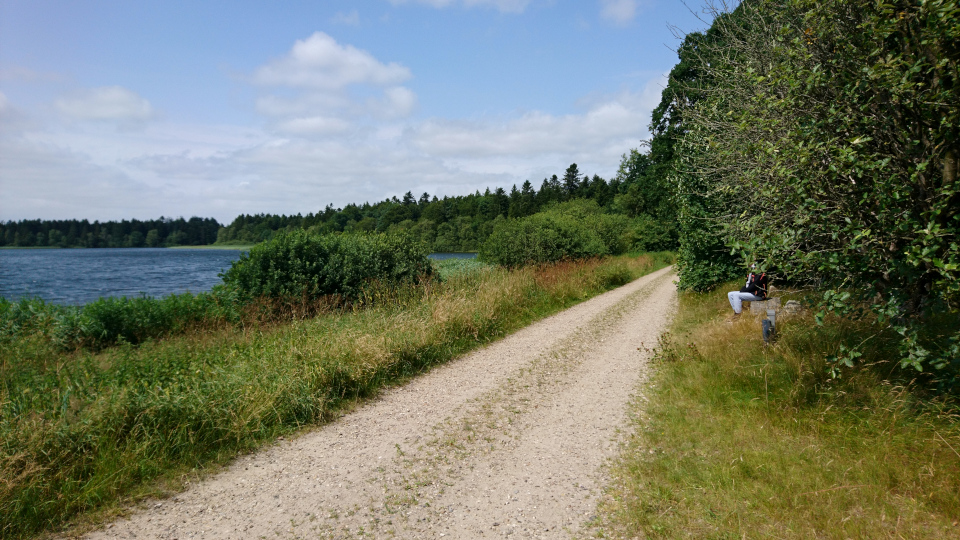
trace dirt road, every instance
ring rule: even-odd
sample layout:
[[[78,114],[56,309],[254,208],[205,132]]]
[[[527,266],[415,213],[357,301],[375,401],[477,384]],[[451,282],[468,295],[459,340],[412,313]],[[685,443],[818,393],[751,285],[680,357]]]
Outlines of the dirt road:
[[[617,453],[619,437],[628,425],[626,405],[644,378],[650,349],[668,323],[675,295],[672,269],[665,269],[532,325],[496,343],[436,369],[401,388],[392,389],[360,409],[314,431],[239,459],[225,471],[170,500],[155,502],[87,538],[237,539],[272,538],[568,538],[587,535],[605,479],[605,462]]]

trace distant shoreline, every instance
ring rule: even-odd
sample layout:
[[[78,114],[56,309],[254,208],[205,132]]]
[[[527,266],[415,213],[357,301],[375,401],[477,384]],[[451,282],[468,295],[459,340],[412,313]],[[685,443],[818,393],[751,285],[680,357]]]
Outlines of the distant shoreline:
[[[27,250],[50,249],[203,249],[226,250],[248,250],[257,244],[238,244],[234,245],[210,244],[211,245],[165,246],[158,246],[154,248],[150,248],[147,246],[141,246],[137,248],[127,247],[110,247],[92,248],[77,246],[66,247],[54,246],[0,246],[0,250]]]

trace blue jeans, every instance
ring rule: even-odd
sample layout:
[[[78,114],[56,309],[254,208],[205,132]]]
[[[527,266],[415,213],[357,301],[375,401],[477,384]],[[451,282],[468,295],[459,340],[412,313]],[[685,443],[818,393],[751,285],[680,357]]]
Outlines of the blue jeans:
[[[728,292],[728,298],[734,312],[738,314],[742,312],[742,301],[762,301],[763,298],[750,293],[736,291]]]

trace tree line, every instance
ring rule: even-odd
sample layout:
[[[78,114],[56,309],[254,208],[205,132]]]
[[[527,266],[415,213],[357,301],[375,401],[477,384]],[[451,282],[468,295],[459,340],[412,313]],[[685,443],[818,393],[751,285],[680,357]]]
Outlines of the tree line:
[[[623,215],[634,219],[639,230],[637,249],[668,250],[676,247],[676,233],[673,224],[673,205],[667,190],[649,188],[662,183],[651,178],[657,171],[648,155],[635,150],[624,156],[617,174],[610,182],[598,176],[583,174],[576,163],[570,165],[562,176],[554,175],[544,179],[537,190],[528,179],[519,188],[515,185],[508,191],[502,188],[460,196],[431,197],[427,192],[416,198],[410,191],[401,198],[394,197],[376,203],[349,204],[340,209],[329,205],[322,211],[305,215],[241,215],[218,232],[217,242],[222,244],[259,242],[270,239],[280,231],[306,230],[317,234],[361,232],[403,232],[426,244],[434,252],[477,251],[501,220],[525,218],[560,203],[577,200],[593,201],[606,213]]]
[[[606,214],[622,215],[632,219],[635,249],[658,251],[675,249],[677,245],[674,203],[664,181],[664,171],[657,152],[658,142],[651,153],[634,150],[623,156],[618,172],[612,180],[582,173],[574,162],[562,174],[544,178],[538,190],[528,179],[520,187],[487,189],[466,195],[437,197],[424,193],[417,198],[409,191],[402,198],[392,197],[376,203],[349,204],[340,209],[328,204],[323,210],[305,215],[243,214],[224,227],[212,218],[107,221],[69,220],[29,220],[0,222],[0,247],[168,247],[181,245],[250,244],[269,240],[282,231],[304,230],[318,234],[364,232],[404,232],[436,252],[478,251],[500,221],[528,217],[554,205],[577,200],[593,201]]]
[[[191,217],[188,221],[181,217],[175,219],[162,217],[156,220],[128,220],[103,222],[83,220],[28,220],[0,222],[0,246],[19,247],[48,247],[71,248],[75,247],[98,248],[143,247],[168,247],[186,245],[207,245],[215,242],[220,225],[214,218]]]

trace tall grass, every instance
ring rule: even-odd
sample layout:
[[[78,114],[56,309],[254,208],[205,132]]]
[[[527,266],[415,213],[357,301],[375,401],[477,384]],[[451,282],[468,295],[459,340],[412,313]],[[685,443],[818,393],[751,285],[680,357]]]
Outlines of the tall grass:
[[[0,344],[28,340],[48,342],[52,349],[72,350],[78,348],[100,349],[120,343],[138,344],[144,341],[182,333],[189,330],[238,323],[250,309],[238,300],[234,290],[219,286],[214,291],[195,295],[190,293],[174,294],[158,298],[149,297],[102,298],[81,306],[64,306],[47,303],[40,299],[22,299],[14,303],[0,298]]]
[[[375,394],[383,385],[394,384],[556,311],[663,266],[654,256],[570,262],[510,271],[474,262],[455,261],[439,264],[444,280],[399,287],[370,287],[356,303],[311,319],[296,319],[290,322],[226,327],[143,342],[139,347],[126,343],[99,352],[83,349],[68,353],[47,348],[48,341],[26,338],[0,343],[0,537],[21,538],[56,527],[74,516],[114,505],[121,499],[149,494],[159,479],[176,479],[178,474],[223,462],[282,433],[328,419],[349,402]]]
[[[722,322],[730,310],[722,291],[705,295],[681,294],[681,309],[672,334],[663,343],[647,399],[637,401],[637,431],[615,469],[616,482],[608,500],[609,517],[602,534],[612,537],[691,538],[960,538],[960,419],[956,403],[929,393],[898,368],[896,336],[887,336],[870,322],[830,319],[818,327],[809,313],[778,320],[779,342],[765,348],[758,319],[747,316],[732,325]],[[862,364],[838,370],[830,358],[868,338]]]

